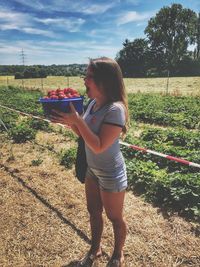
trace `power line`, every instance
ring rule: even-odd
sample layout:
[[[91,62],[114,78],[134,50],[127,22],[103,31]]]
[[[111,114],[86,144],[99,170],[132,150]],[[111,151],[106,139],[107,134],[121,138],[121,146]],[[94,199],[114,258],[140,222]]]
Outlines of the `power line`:
[[[25,60],[26,56],[24,51],[22,47],[22,49],[20,53],[20,59],[23,66],[25,65]]]

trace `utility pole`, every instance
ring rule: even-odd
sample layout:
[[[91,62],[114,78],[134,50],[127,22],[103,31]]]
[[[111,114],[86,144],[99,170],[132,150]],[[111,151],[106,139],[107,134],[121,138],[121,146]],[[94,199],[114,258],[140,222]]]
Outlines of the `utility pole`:
[[[25,54],[23,48],[22,49],[20,55],[20,59],[23,66],[25,66]],[[22,86],[24,90],[24,80],[22,77]],[[23,70],[24,72],[24,67]]]
[[[25,54],[23,48],[22,49],[20,55],[22,64],[24,67],[25,63]]]

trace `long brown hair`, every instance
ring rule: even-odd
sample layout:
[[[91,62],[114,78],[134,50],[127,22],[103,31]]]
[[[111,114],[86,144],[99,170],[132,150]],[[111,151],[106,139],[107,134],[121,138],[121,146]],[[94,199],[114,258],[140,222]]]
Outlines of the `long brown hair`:
[[[127,96],[123,79],[122,73],[120,67],[116,61],[110,58],[105,57],[101,57],[101,58],[94,59],[90,59],[89,67],[93,74],[93,78],[95,82],[103,91],[107,98],[109,102],[122,102],[124,106],[125,110],[126,118],[126,124],[124,128],[123,129],[123,133],[126,133],[127,129],[127,126],[129,122],[129,118],[128,105]]]

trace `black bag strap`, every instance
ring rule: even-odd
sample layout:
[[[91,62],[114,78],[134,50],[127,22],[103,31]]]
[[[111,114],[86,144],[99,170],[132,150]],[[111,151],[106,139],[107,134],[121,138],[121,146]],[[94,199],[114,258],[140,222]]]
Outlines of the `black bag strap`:
[[[77,151],[75,165],[75,173],[78,180],[82,183],[86,182],[85,181],[85,176],[87,168],[86,154],[85,151],[85,143],[82,137],[80,136],[77,141],[78,142],[78,146]],[[85,113],[84,114],[88,113],[93,105],[93,104],[90,103],[94,100],[92,99],[91,98],[85,106],[84,105],[84,109]]]

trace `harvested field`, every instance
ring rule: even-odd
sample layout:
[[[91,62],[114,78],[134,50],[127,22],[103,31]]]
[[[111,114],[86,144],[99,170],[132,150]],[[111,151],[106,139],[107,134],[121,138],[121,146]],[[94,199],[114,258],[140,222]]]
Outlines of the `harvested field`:
[[[128,93],[135,93],[139,92],[144,93],[164,93],[162,94],[168,93],[174,95],[200,95],[200,77],[170,77],[169,79],[166,77],[162,77],[158,78],[124,78],[124,82]],[[83,79],[79,77],[50,76],[42,79],[38,78],[32,79],[25,79],[23,80],[19,79],[15,80],[13,76],[0,76],[0,85],[7,85],[20,86],[31,89],[39,89],[45,94],[49,89],[64,88],[69,86],[78,90],[85,91],[85,88]]]
[[[0,213],[0,266],[5,267],[50,266],[55,267],[60,266],[76,266],[77,260],[81,258],[89,248],[90,241],[89,222],[85,204],[84,186],[77,181],[72,170],[68,170],[59,165],[58,159],[52,151],[44,148],[52,139],[57,150],[64,144],[69,145],[69,140],[64,138],[55,133],[47,133],[43,139],[37,136],[37,143],[28,142],[24,144],[12,144],[4,135],[0,135],[0,202],[1,206]],[[125,249],[126,267],[151,267],[200,266],[200,228],[197,223],[189,222],[175,215],[171,216],[147,203],[140,197],[136,196],[131,192],[127,192],[125,206],[125,214],[128,224],[128,232]],[[99,266],[105,266],[111,253],[113,238],[110,222],[105,218],[105,227],[102,242],[104,254],[99,261]],[[39,158],[43,160],[39,166],[33,166],[30,162]]]

